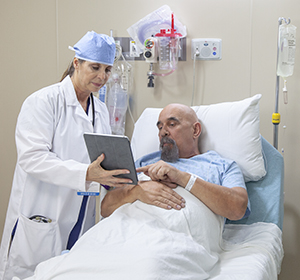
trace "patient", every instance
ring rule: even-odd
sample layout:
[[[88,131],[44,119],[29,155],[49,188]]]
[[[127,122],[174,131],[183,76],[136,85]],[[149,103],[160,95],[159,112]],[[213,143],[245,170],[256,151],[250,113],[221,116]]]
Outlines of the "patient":
[[[176,104],[171,104],[164,108],[159,117],[157,125],[161,142],[161,150],[143,157],[137,161],[137,170],[141,172],[139,184],[134,186],[128,185],[108,192],[102,202],[101,213],[105,218],[88,231],[79,239],[68,253],[48,260],[38,265],[33,276],[27,279],[33,280],[42,279],[69,280],[83,279],[138,280],[166,279],[175,280],[194,280],[209,279],[211,275],[220,270],[220,260],[222,252],[222,235],[224,223],[224,217],[231,219],[239,219],[249,212],[247,206],[248,198],[242,174],[235,162],[222,158],[216,153],[212,151],[203,154],[199,154],[198,141],[201,131],[201,126],[194,111],[187,106]]]
[[[126,203],[131,203],[137,200],[167,209],[173,208],[180,210],[184,205],[184,201],[172,188],[179,186],[187,189],[210,209],[215,213],[231,220],[237,220],[249,215],[250,212],[247,206],[248,201],[248,197],[242,173],[235,162],[220,157],[216,152],[212,151],[200,154],[198,146],[199,138],[201,131],[201,125],[194,110],[187,106],[180,104],[170,104],[161,111],[157,124],[161,151],[147,155],[137,161],[136,164],[138,172],[143,172],[150,177],[152,181],[139,181],[138,185],[134,186],[128,185],[123,188],[116,189],[107,193],[102,203],[101,210],[102,217],[107,217],[117,208]]]

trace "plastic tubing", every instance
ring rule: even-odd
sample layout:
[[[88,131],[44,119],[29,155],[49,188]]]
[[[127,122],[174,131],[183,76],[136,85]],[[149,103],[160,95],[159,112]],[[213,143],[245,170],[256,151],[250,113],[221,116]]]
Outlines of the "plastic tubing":
[[[170,72],[164,73],[157,73],[153,72],[152,74],[156,76],[165,76],[169,75],[175,71],[175,68],[173,68]]]

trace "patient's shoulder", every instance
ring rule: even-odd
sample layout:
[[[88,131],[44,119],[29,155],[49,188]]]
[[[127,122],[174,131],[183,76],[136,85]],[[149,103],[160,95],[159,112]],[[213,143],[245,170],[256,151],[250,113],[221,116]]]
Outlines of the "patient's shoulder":
[[[200,154],[200,157],[204,158],[208,160],[213,160],[221,162],[225,162],[231,164],[236,161],[229,158],[224,157],[220,155],[220,154],[213,150],[210,150],[204,153]]]
[[[160,151],[156,151],[156,152],[151,153],[144,156],[138,159],[135,163],[136,168],[144,166],[155,163],[161,159],[161,153]]]

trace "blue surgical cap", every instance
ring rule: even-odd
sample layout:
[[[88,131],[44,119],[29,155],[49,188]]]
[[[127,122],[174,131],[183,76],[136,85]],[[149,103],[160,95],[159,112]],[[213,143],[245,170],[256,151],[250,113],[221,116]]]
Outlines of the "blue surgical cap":
[[[73,48],[69,47],[71,49],[75,51],[75,57],[84,60],[103,64],[113,66],[116,51],[115,42],[113,38],[107,35],[103,34],[98,34],[93,31],[89,31],[75,44]]]

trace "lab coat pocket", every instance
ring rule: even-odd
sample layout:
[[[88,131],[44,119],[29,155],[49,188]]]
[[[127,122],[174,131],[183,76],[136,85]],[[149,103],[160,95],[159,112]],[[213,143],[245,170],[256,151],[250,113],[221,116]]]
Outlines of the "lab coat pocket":
[[[12,271],[17,275],[22,275],[27,274],[28,270],[33,272],[37,264],[54,256],[60,253],[56,251],[61,250],[61,246],[57,246],[57,241],[58,227],[56,222],[46,223],[39,223],[31,220],[25,216],[21,215],[18,220],[18,222],[14,237],[13,238],[10,250],[8,260],[8,271]],[[59,247],[59,250],[56,249]]]

